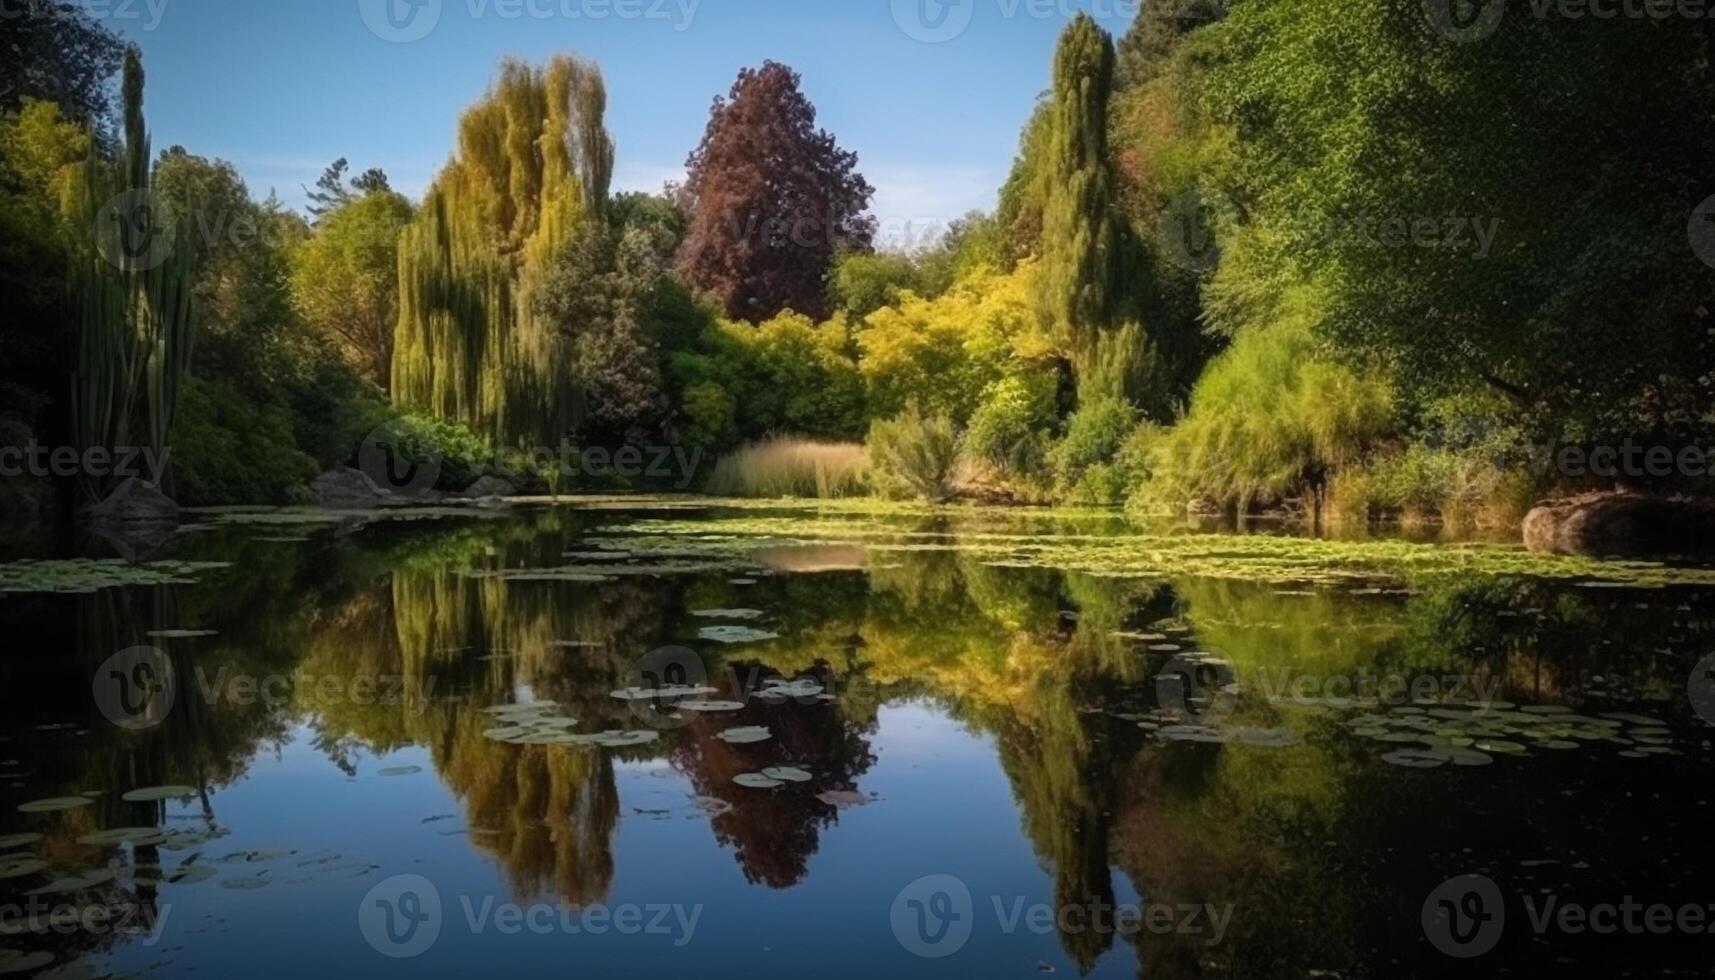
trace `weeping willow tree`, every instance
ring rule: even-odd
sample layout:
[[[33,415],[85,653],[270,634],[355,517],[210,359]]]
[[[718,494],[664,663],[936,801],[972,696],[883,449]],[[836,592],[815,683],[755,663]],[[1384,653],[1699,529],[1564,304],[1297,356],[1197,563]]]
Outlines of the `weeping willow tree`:
[[[151,195],[150,144],[142,113],[144,74],[138,52],[127,51],[123,75],[124,143],[116,162],[92,151],[86,159],[75,216],[90,235],[73,260],[71,279],[79,310],[78,370],[73,379],[76,440],[81,451],[135,446],[133,426],[146,430],[147,446],[163,462],[180,386],[191,358],[193,270],[181,233],[167,222]],[[99,500],[111,489],[110,480],[84,473],[80,489],[87,500]]]
[[[606,96],[599,68],[572,57],[556,57],[544,69],[507,59],[491,92],[461,117],[457,153],[431,185],[417,221],[403,230],[399,246],[400,297],[393,366],[393,399],[399,406],[453,418],[502,445],[553,444],[575,427],[577,395],[568,346],[550,322],[534,313],[533,299],[549,262],[580,221],[601,219],[613,163],[613,146],[603,127]]]

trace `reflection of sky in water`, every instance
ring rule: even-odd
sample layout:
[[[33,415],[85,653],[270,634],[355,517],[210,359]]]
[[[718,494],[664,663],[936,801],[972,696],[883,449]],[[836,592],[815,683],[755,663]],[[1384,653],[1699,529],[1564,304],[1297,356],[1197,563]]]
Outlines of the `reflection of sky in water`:
[[[1445,965],[1418,925],[1422,897],[1451,874],[1487,873],[1516,894],[1552,892],[1577,900],[1715,901],[1706,884],[1710,736],[1683,698],[1689,666],[1711,648],[1711,591],[1586,589],[1522,578],[1453,577],[1407,591],[1298,587],[1210,578],[1127,579],[998,566],[953,550],[889,552],[859,572],[863,549],[843,544],[775,554],[781,572],[741,586],[729,570],[598,582],[514,582],[457,575],[459,567],[546,568],[593,542],[578,519],[535,515],[481,527],[376,528],[332,542],[260,545],[244,528],[201,535],[184,556],[234,560],[203,586],[0,604],[0,626],[31,648],[64,650],[68,610],[81,627],[72,654],[0,662],[0,760],[19,757],[38,774],[0,793],[0,831],[112,827],[141,819],[111,800],[136,784],[208,781],[219,837],[198,848],[225,879],[267,871],[267,889],[164,884],[165,938],[155,949],[129,944],[102,961],[163,976],[448,975],[646,975],[904,977],[1037,975],[1039,962],[1064,975],[1179,977],[1433,972]],[[1401,770],[1380,761],[1394,745],[1356,734],[1337,711],[1223,695],[1201,721],[1292,735],[1292,745],[1167,743],[1138,725],[1156,706],[1155,674],[1171,656],[1194,649],[1218,652],[1254,689],[1295,676],[1476,674],[1518,704],[1573,704],[1586,713],[1625,708],[1666,721],[1677,756],[1625,759],[1606,743],[1566,750],[1537,745],[1478,769]],[[837,703],[765,705],[692,718],[651,745],[619,751],[503,745],[480,737],[496,720],[475,710],[498,701],[558,700],[581,732],[642,727],[632,705],[609,698],[635,657],[662,645],[696,646],[725,698],[735,678],[814,674],[841,695]],[[89,704],[89,670],[127,638],[161,627],[214,627],[217,636],[169,642],[186,680],[172,720],[140,737],[117,732]],[[1014,902],[1137,901],[1140,891],[1166,904],[1233,905],[1228,942],[1208,948],[1200,935],[1101,939],[999,928]],[[406,674],[461,702],[395,707],[335,702],[314,713],[204,703],[191,669],[311,678]],[[488,901],[553,902],[561,894],[607,904],[702,906],[691,943],[663,935],[473,934],[465,918]],[[431,879],[444,899],[441,937],[424,957],[391,961],[364,942],[356,912],[371,887],[403,873]],[[888,915],[902,886],[931,873],[955,875],[970,887],[975,935],[954,958],[919,959],[900,946]],[[1591,939],[1540,945],[1520,930],[1486,962],[1525,970],[1552,955],[1611,969],[1701,965],[1707,954],[1665,942],[1614,948]],[[755,608],[778,641],[730,646],[697,640],[713,620],[691,610]],[[18,801],[87,790],[109,794],[81,817],[20,819]],[[816,781],[767,791],[734,786],[734,775],[784,763],[810,769]],[[769,742],[727,746],[715,734],[736,726],[769,725]],[[168,803],[167,827],[201,827],[201,803]],[[814,794],[851,787],[876,800],[837,811]],[[1146,650],[1158,630],[1170,631],[1181,651]],[[248,865],[242,855],[275,848],[295,853]],[[71,719],[89,734],[29,730]]]
[[[313,733],[298,727],[278,754],[261,753],[246,778],[213,797],[217,821],[233,833],[206,846],[210,857],[254,849],[289,848],[298,853],[267,865],[277,879],[292,877],[300,860],[329,851],[382,868],[362,878],[275,885],[238,894],[208,883],[163,889],[167,929],[157,949],[123,948],[110,961],[116,970],[141,969],[165,959],[165,975],[302,977],[356,968],[377,976],[472,975],[500,968],[519,976],[644,975],[671,968],[715,976],[875,976],[945,976],[945,961],[917,960],[897,945],[886,913],[899,889],[922,874],[944,871],[967,881],[975,898],[978,930],[954,963],[1018,964],[1016,972],[1035,973],[1039,960],[1070,970],[1054,935],[1002,934],[990,895],[1001,895],[1004,908],[1050,900],[1051,892],[1034,852],[1018,833],[1017,808],[991,742],[931,707],[916,703],[884,708],[872,742],[878,761],[861,782],[880,802],[840,812],[838,825],[824,832],[806,878],[787,890],[748,885],[728,850],[716,846],[686,778],[659,761],[615,765],[622,816],[613,839],[615,878],[605,905],[703,904],[691,943],[675,948],[675,936],[472,934],[463,901],[479,915],[485,898],[514,902],[502,869],[457,831],[464,826],[460,803],[435,776],[429,753],[416,747],[361,760],[358,778],[348,779],[313,746]],[[366,946],[356,927],[356,909],[367,892],[386,875],[408,873],[430,878],[442,896],[444,926],[432,950],[416,959],[389,961]],[[1122,949],[1093,976],[1135,976],[1136,964]],[[417,775],[379,778],[376,769],[422,765]],[[167,818],[200,817],[196,804],[173,804]],[[222,878],[250,871],[222,865]],[[552,895],[519,900],[553,902]]]

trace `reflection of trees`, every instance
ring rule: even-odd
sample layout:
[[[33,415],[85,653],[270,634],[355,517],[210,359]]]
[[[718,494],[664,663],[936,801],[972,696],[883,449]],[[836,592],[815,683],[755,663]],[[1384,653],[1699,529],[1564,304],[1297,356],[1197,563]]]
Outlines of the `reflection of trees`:
[[[688,775],[698,795],[709,802],[712,828],[719,843],[731,847],[748,881],[783,889],[799,882],[806,873],[808,860],[818,849],[821,830],[837,822],[837,809],[814,798],[818,789],[851,789],[875,761],[867,740],[874,725],[850,721],[836,704],[812,699],[771,704],[753,698],[742,712],[695,716],[671,755],[674,765]],[[733,777],[770,766],[799,766],[813,773],[813,782],[764,793],[736,785]],[[774,736],[768,742],[732,745],[716,737],[718,731],[742,725],[768,726]],[[757,662],[730,665],[729,678],[749,679],[776,676],[776,672]],[[833,689],[834,680],[826,669],[804,673]],[[734,696],[730,686],[718,697]]]

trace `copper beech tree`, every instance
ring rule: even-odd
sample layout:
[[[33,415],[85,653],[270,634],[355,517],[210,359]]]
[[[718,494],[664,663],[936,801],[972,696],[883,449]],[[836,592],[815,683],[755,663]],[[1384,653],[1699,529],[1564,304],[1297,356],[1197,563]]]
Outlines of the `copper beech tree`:
[[[875,224],[866,213],[874,189],[856,170],[856,154],[840,149],[831,133],[816,128],[815,109],[800,90],[798,72],[769,60],[759,69],[742,69],[727,98],[716,97],[703,141],[689,158],[685,193],[691,220],[677,259],[678,271],[692,287],[714,300],[731,317],[759,323],[788,308],[820,319],[829,312],[827,276],[836,252],[870,250]]]

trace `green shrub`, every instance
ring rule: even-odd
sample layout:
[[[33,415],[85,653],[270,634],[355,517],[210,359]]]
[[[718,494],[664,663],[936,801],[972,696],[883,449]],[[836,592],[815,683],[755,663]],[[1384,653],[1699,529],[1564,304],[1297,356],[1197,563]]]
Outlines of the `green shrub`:
[[[1373,447],[1397,428],[1392,388],[1380,373],[1361,371],[1322,358],[1305,323],[1291,319],[1278,324],[1242,332],[1227,351],[1214,360],[1194,389],[1189,413],[1168,433],[1152,466],[1151,484],[1137,496],[1142,505],[1200,500],[1240,510],[1255,502],[1308,493],[1321,497],[1338,471],[1359,464]]]
[[[504,466],[485,440],[474,433],[460,421],[408,412],[393,419],[389,430],[396,439],[402,462],[426,462],[438,459],[440,469],[435,488],[448,491],[462,490],[483,475],[498,475],[516,483],[529,475],[528,464],[517,458]]]
[[[1054,447],[1051,453],[1052,466],[1062,495],[1085,503],[1117,503],[1124,499],[1124,494],[1114,492],[1122,475],[1111,465],[1138,422],[1135,411],[1129,402],[1114,396],[1101,396],[1080,407],[1068,420],[1066,434]],[[1102,471],[1089,485],[1083,485],[1087,473],[1098,466]]]
[[[962,453],[972,462],[992,470],[1004,480],[1027,483],[1039,482],[1048,472],[1048,458],[1055,422],[1054,405],[1056,378],[1047,371],[1032,371],[1008,376],[988,386],[963,436]]]
[[[170,440],[173,493],[179,502],[186,505],[285,504],[295,501],[306,483],[318,473],[316,460],[299,450],[295,439],[292,414],[286,406],[271,400],[255,401],[232,385],[192,377],[183,388]]]
[[[871,481],[879,492],[895,496],[914,496],[936,502],[944,501],[950,496],[952,475],[957,455],[957,438],[952,422],[944,416],[926,417],[912,404],[901,414],[890,420],[878,420],[872,423],[867,444],[871,469]]]
[[[858,444],[824,443],[779,436],[762,443],[750,445],[720,458],[707,485],[710,493],[752,497],[798,497],[826,499],[859,496],[867,492],[864,477],[867,461],[864,447]]]

